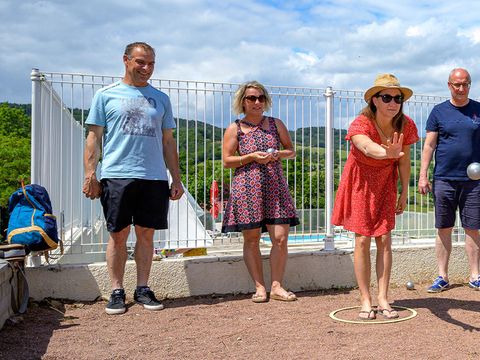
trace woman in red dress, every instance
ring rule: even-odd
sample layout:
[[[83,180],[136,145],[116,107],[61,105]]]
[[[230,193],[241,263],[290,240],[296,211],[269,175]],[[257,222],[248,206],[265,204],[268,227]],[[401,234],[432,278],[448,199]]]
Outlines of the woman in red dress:
[[[285,301],[296,301],[295,294],[283,288],[282,282],[288,255],[287,241],[290,226],[296,226],[299,222],[294,204],[286,181],[283,175],[281,160],[295,158],[295,151],[288,130],[281,120],[263,115],[271,106],[271,99],[265,87],[256,81],[243,84],[237,91],[233,103],[233,109],[236,114],[246,114],[242,119],[238,119],[227,128],[224,135],[222,158],[225,168],[235,168],[230,195],[225,211],[222,228],[222,232],[242,232],[244,241],[243,255],[248,270],[255,283],[256,291],[251,300],[258,303],[268,301],[259,246],[261,232],[269,232],[272,245],[270,254],[271,282],[270,299]]]
[[[365,320],[375,319],[377,314],[389,318],[395,318],[399,315],[390,305],[387,297],[392,263],[391,238],[391,231],[395,226],[395,215],[402,214],[406,207],[410,174],[410,145],[418,141],[418,132],[413,120],[402,113],[403,103],[414,94],[409,88],[401,87],[397,78],[391,74],[381,74],[375,79],[374,86],[365,91],[364,98],[368,104],[350,126],[346,138],[353,143],[343,171],[335,202],[332,219],[332,223],[355,233],[354,268],[361,296],[361,309],[358,317]],[[370,245],[373,236],[377,245],[376,266],[378,289],[378,309],[373,309],[370,291],[371,266],[370,261]],[[400,179],[401,191],[397,199],[397,188],[398,178]]]

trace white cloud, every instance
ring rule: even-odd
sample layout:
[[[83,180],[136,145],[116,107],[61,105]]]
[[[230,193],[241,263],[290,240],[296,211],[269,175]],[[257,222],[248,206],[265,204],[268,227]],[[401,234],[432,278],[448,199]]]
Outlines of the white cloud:
[[[427,35],[420,26],[416,25],[417,26],[412,26],[406,29],[406,36],[409,37],[423,37],[427,36]]]
[[[443,33],[443,32],[439,27],[439,21],[436,19],[428,19],[428,20],[420,24],[409,26],[406,30],[406,36],[416,38],[425,38],[428,36],[434,36],[440,32]]]
[[[479,44],[480,42],[480,27],[475,27],[468,29],[464,30],[460,30],[458,33],[459,36],[463,36],[467,38],[475,45]]]
[[[306,53],[304,52],[298,51],[289,55],[289,58],[287,62],[287,66],[291,66],[294,69],[301,72],[302,71],[310,69],[314,66],[319,63],[319,59],[315,54],[311,52]]]
[[[127,42],[140,40],[150,42],[157,50],[155,77],[210,81],[241,82],[252,78],[273,85],[321,87],[331,86],[347,89],[366,89],[378,72],[391,72],[418,93],[449,94],[444,81],[452,67],[463,66],[470,70],[473,79],[472,96],[476,91],[475,81],[480,78],[480,31],[477,20],[480,4],[467,1],[437,1],[434,6],[424,1],[382,2],[367,0],[353,2],[345,0],[327,1],[263,1],[221,2],[209,0],[182,0],[173,2],[162,0],[124,2],[119,0],[94,1],[22,0],[1,2],[0,40],[5,50],[0,53],[0,83],[0,101],[30,102],[29,76],[32,66],[47,71],[83,72],[100,74],[123,75],[121,56]],[[453,15],[464,7],[460,23]]]

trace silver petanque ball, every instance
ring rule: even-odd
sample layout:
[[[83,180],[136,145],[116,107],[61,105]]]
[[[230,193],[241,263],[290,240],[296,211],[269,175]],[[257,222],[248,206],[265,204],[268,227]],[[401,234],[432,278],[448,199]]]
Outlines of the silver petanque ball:
[[[414,290],[415,288],[414,282],[412,281],[408,281],[406,284],[406,288],[409,290]]]
[[[480,180],[480,163],[476,162],[472,162],[467,168],[467,174],[470,179],[475,180]]]
[[[273,148],[268,148],[266,152],[270,154],[272,154],[276,152],[277,150]]]

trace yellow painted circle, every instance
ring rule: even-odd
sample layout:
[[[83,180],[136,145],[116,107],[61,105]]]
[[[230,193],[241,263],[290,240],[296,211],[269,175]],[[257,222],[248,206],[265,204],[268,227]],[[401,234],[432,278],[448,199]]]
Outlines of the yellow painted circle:
[[[338,321],[347,323],[360,324],[381,324],[394,323],[409,320],[415,317],[418,313],[413,309],[409,308],[400,306],[392,306],[393,309],[402,309],[411,312],[409,316],[402,318],[398,318],[387,320],[389,319],[383,320],[348,320],[339,318],[335,315],[340,312],[354,309],[362,307],[360,306],[351,306],[353,307],[348,307],[332,311],[329,315],[331,319]]]

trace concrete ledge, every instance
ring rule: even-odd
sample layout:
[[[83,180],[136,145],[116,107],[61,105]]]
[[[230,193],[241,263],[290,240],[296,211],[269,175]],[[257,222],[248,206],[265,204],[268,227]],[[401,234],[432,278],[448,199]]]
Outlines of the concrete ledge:
[[[150,278],[150,285],[159,298],[178,298],[199,295],[239,293],[249,293],[254,291],[254,287],[243,261],[241,253],[237,255],[211,256],[165,259],[153,263]],[[111,291],[106,263],[96,263],[87,265],[56,265],[26,268],[31,297],[37,301],[47,297],[69,299],[81,301],[90,301],[102,296],[107,298]],[[285,277],[285,286],[293,291],[314,290],[333,288],[350,288],[356,286],[356,282],[353,269],[353,252],[337,250],[332,252],[316,250],[295,250],[290,252]],[[409,280],[419,283],[431,282],[437,275],[435,248],[431,246],[398,248],[393,250],[392,286],[403,285]],[[465,282],[469,274],[468,263],[463,244],[454,244],[450,260],[450,281],[455,282]],[[136,276],[135,263],[130,260],[127,264],[124,283],[127,294],[131,296],[136,284]],[[268,255],[263,255],[265,279],[268,285],[270,277]],[[372,279],[375,279],[374,262],[376,249],[372,249]]]

